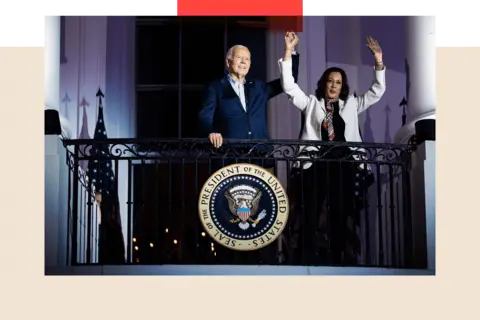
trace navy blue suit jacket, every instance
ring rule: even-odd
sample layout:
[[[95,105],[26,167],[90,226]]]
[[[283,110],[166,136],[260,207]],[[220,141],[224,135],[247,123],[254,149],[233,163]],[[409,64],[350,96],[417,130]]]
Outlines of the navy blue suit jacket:
[[[280,79],[273,80],[267,83],[258,80],[246,78],[245,91],[247,110],[244,110],[239,98],[226,76],[211,83],[207,86],[199,116],[200,135],[205,138],[211,133],[221,133],[224,139],[269,139],[267,124],[267,101],[283,92]],[[299,55],[295,53],[292,57],[292,69],[295,82],[298,77]]]

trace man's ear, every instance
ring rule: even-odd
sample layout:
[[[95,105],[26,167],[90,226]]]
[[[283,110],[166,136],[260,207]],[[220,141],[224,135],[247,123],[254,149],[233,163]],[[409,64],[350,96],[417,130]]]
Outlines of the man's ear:
[[[229,59],[226,59],[226,66],[229,68],[230,67],[230,63]]]

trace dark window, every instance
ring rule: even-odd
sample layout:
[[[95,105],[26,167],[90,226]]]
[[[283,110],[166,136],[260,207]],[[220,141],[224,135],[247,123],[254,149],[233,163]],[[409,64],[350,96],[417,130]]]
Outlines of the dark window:
[[[178,50],[179,44],[178,25],[139,25],[137,29],[137,84],[146,85],[171,84],[178,84],[179,79],[178,75],[179,57]]]
[[[202,96],[204,92],[203,88],[199,86],[199,88],[186,89],[182,89],[182,122],[181,133],[183,138],[193,138],[198,137],[197,115],[201,106]]]
[[[190,22],[182,24],[182,58],[181,62],[182,76],[182,84],[201,84],[212,80],[222,75],[224,64],[225,49],[224,46],[224,35],[225,33],[223,24],[205,24],[205,25]]]
[[[174,90],[168,88],[158,91],[153,91],[137,92],[137,105],[141,106],[138,111],[138,118],[142,120],[139,122],[138,131],[139,137],[177,138],[179,129],[178,122],[178,90],[174,89]]]
[[[252,53],[252,66],[249,76],[266,81],[266,17],[163,17],[143,16],[136,19],[136,38],[137,138],[187,138],[197,137],[197,114],[202,102],[203,87],[209,82],[220,77],[224,74],[225,55],[228,48],[235,44],[242,44],[249,47]]]
[[[183,24],[194,24],[199,26],[202,25],[216,25],[222,27],[222,29],[225,24],[226,19],[225,17],[217,16],[192,16],[188,17],[184,17],[180,18]]]
[[[261,23],[267,22],[267,17],[265,16],[229,16],[231,17],[227,17],[227,19],[228,21],[233,23],[244,22],[263,22]]]

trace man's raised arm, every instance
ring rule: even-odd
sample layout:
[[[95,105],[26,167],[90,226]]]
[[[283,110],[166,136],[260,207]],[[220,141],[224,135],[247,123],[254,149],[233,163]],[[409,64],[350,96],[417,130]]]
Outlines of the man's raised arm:
[[[282,87],[280,78],[268,82],[266,85],[266,89],[268,94],[268,99],[270,99],[284,92]],[[298,80],[299,64],[300,55],[297,53],[293,53],[292,56],[292,73],[294,78],[295,84]]]

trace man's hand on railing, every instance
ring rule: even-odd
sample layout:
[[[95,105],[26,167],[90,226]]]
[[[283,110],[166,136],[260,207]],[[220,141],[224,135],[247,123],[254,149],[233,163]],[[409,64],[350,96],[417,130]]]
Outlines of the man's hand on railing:
[[[214,147],[218,148],[222,145],[223,141],[222,135],[219,133],[213,133],[209,134],[209,140],[214,146]]]

